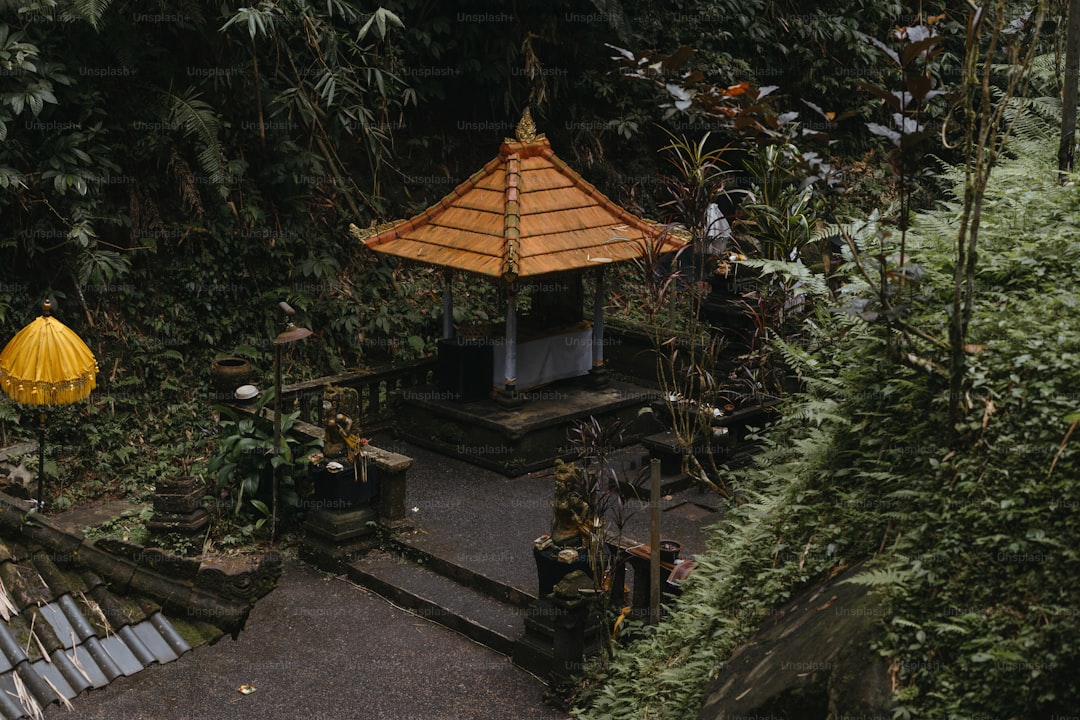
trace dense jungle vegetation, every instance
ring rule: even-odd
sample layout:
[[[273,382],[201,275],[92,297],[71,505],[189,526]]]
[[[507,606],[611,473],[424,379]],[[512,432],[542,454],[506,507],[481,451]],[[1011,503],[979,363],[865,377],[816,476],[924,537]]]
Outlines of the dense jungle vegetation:
[[[738,135],[725,118],[676,112],[665,84],[628,80],[619,50],[657,48],[673,54],[672,72],[727,84],[784,85],[771,96],[770,117],[814,105],[873,114],[878,102],[853,93],[856,80],[881,74],[878,55],[863,34],[882,35],[910,10],[894,2],[824,3],[811,10],[794,3],[687,2],[674,4],[474,3],[452,7],[406,0],[376,8],[337,0],[268,2],[247,6],[199,1],[4,0],[0,5],[0,230],[5,261],[0,268],[0,323],[8,337],[38,314],[42,299],[51,297],[58,317],[87,340],[100,363],[99,388],[87,405],[55,410],[50,419],[67,472],[53,494],[58,506],[106,492],[143,493],[159,470],[205,457],[207,369],[215,356],[242,355],[254,362],[267,386],[281,299],[290,302],[317,337],[290,350],[286,379],[416,358],[433,348],[440,290],[430,270],[388,263],[358,249],[344,229],[405,216],[436,200],[493,156],[527,104],[561,156],[620,203],[661,219],[669,219],[658,151],[672,132],[693,137],[712,131],[717,143],[735,143]],[[457,321],[492,313],[495,288],[459,282]],[[853,116],[838,123],[853,157],[874,156],[877,145]],[[29,433],[36,420],[2,399],[3,433]],[[862,165],[873,195],[889,186],[881,162]]]
[[[879,589],[885,632],[879,648],[895,672],[897,717],[1065,717],[1080,699],[1072,670],[1078,659],[1077,591],[1071,579],[1078,571],[1076,453],[1070,440],[1077,416],[1077,258],[1077,188],[1055,180],[1057,125],[1032,120],[1010,144],[1010,158],[999,168],[987,193],[977,285],[978,307],[972,319],[965,412],[957,440],[950,442],[942,431],[948,424],[947,358],[941,345],[927,342],[898,354],[881,326],[850,312],[822,312],[798,342],[780,348],[806,389],[789,397],[781,418],[763,438],[766,449],[734,481],[743,500],[716,530],[691,583],[667,620],[614,660],[604,681],[587,695],[581,717],[695,718],[708,681],[727,655],[782,604],[817,581],[861,561],[871,562],[859,580]],[[912,292],[907,323],[938,337],[946,326],[962,171],[945,165],[940,171],[957,185],[940,207],[916,215],[908,245],[923,274]],[[874,219],[853,222],[848,229],[868,243],[880,229]],[[870,289],[854,280],[844,291],[851,298]]]
[[[1077,461],[1070,439],[1077,420],[1077,189],[1056,172],[1066,8],[1060,1],[1038,11],[1004,2],[930,5],[882,0],[783,2],[721,0],[465,3],[268,0],[249,6],[204,0],[0,0],[0,331],[8,338],[36,315],[45,296],[99,357],[99,388],[86,403],[51,412],[50,508],[108,496],[145,497],[156,477],[180,467],[201,473],[216,448],[206,372],[214,356],[245,355],[269,378],[281,299],[291,303],[316,336],[290,350],[285,376],[292,379],[422,357],[437,335],[440,284],[434,271],[382,261],[357,247],[344,229],[409,215],[436,200],[492,157],[527,105],[561,157],[620,204],[655,218],[686,224],[702,239],[705,207],[714,200],[732,215],[738,248],[765,283],[752,304],[760,331],[755,362],[799,379],[753,468],[721,477],[730,494],[728,516],[667,621],[617,653],[576,698],[582,718],[696,718],[704,688],[723,660],[772,608],[838,569],[862,561],[887,610],[880,652],[892,664],[899,717],[1048,717],[1080,706],[1070,669],[1077,665]],[[461,281],[456,320],[486,319],[498,290]],[[36,415],[0,397],[0,427],[5,442],[32,434]],[[632,299],[612,309],[639,322]],[[225,547],[238,536],[228,529],[213,540]],[[627,275],[626,293],[649,293]],[[835,239],[837,263],[824,261]]]

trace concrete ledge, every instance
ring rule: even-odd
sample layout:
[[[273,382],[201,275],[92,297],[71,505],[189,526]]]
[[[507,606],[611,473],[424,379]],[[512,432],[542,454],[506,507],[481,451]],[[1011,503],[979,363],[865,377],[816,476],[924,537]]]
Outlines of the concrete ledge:
[[[489,400],[461,403],[443,399],[437,390],[421,388],[406,396],[399,411],[397,433],[410,443],[513,477],[553,466],[556,458],[569,459],[576,454],[567,441],[567,431],[575,421],[593,417],[606,424],[617,420],[623,425],[623,444],[633,444],[644,432],[639,410],[658,395],[649,389],[612,380],[603,390],[587,388],[584,380],[576,379],[536,391],[540,395],[514,410],[508,410]]]

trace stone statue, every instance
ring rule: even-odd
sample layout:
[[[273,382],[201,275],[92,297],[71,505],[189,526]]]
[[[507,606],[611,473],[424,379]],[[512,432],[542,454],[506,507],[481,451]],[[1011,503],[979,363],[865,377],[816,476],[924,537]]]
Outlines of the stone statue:
[[[323,416],[327,418],[324,425],[325,434],[323,454],[327,459],[339,458],[347,454],[353,459],[360,445],[364,442],[359,434],[360,427],[354,427],[353,417],[358,415],[360,409],[358,392],[355,388],[335,386],[328,383],[322,391]]]
[[[576,467],[572,464],[566,464],[560,458],[556,463],[554,474],[555,480],[555,498],[552,504],[553,512],[553,521],[550,535],[553,544],[560,547],[582,547],[587,543],[590,533],[592,510],[588,502],[582,495],[581,490],[582,484]]]

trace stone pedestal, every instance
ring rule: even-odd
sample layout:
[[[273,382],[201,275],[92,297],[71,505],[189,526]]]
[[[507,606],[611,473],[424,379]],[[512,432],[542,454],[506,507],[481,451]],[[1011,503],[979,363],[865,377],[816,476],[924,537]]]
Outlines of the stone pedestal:
[[[609,377],[605,366],[601,365],[591,368],[587,377],[587,381],[590,388],[597,389],[601,389],[606,388],[609,384]]]
[[[299,551],[301,559],[327,571],[338,572],[340,563],[378,545],[378,537],[374,527],[378,516],[374,507],[365,506],[344,510],[315,509],[308,512],[303,526],[305,533],[299,544]]]
[[[661,463],[661,473],[668,476],[681,475],[683,458],[686,452],[674,432],[666,431],[647,436],[640,442],[649,452],[651,458],[659,459]]]
[[[586,631],[589,625],[588,620],[594,597],[591,592],[594,588],[592,578],[579,571],[574,571],[557,585],[551,597],[552,603],[558,610],[554,617],[553,656],[548,679],[549,686],[558,694],[559,689],[571,684],[574,677],[581,674],[586,650]]]
[[[374,508],[366,505],[345,510],[330,510],[319,508],[309,511],[304,523],[305,530],[324,539],[338,544],[374,533],[373,523],[377,520],[377,514]]]
[[[557,584],[553,593],[539,600],[526,611],[524,635],[515,644],[512,659],[514,663],[547,680],[554,699],[565,698],[569,689],[574,686],[573,678],[582,672],[585,657],[597,651],[601,623],[593,610],[594,600],[592,579],[580,571],[573,571]]]
[[[492,400],[499,406],[506,409],[517,409],[523,406],[525,402],[525,397],[514,388],[509,386],[504,388],[497,388],[492,395]]]
[[[414,460],[407,456],[374,448],[369,462],[373,462],[379,468],[381,484],[377,507],[379,520],[382,525],[393,530],[403,529],[407,525],[406,502],[406,483],[407,473]]]
[[[154,514],[146,524],[151,533],[157,534],[176,533],[191,536],[202,533],[209,523],[209,514],[202,505],[204,492],[200,479],[196,477],[161,479],[156,482],[153,503]]]

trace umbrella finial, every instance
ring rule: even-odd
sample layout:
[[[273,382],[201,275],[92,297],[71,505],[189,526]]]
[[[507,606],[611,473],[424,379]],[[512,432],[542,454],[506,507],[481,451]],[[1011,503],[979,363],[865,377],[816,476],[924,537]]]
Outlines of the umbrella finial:
[[[44,317],[50,317],[52,310],[52,305],[50,300],[46,299],[43,303],[42,308]]]
[[[530,106],[526,106],[522,116],[516,128],[516,138],[518,142],[525,143],[533,142],[537,137],[535,124],[531,116]]]

